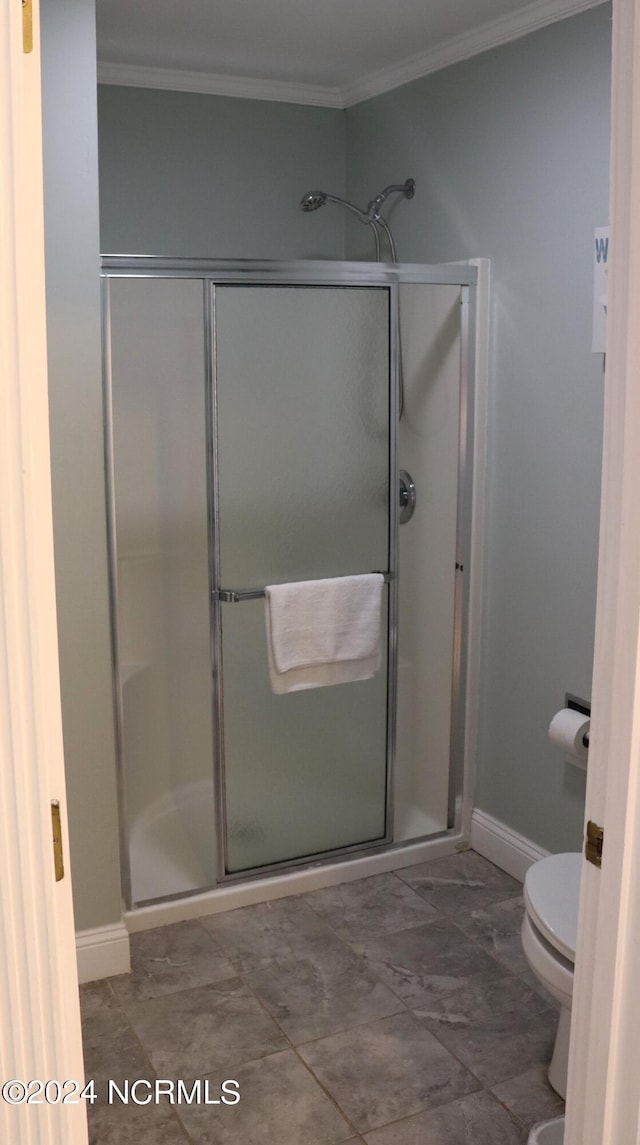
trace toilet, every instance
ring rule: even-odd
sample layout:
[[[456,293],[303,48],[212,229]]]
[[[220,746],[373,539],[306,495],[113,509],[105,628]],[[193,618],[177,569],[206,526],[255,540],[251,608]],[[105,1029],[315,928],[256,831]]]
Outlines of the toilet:
[[[560,1005],[561,1009],[553,1053],[548,1070],[548,1078],[552,1087],[562,1098],[566,1097],[570,1024],[577,928],[580,878],[582,861],[581,853],[565,853],[550,856],[533,864],[527,872],[524,885],[525,912],[521,933],[523,949],[532,970],[542,984]]]
[[[527,1145],[563,1145],[564,1139],[565,1118],[561,1117],[539,1124],[533,1128],[528,1138]]]

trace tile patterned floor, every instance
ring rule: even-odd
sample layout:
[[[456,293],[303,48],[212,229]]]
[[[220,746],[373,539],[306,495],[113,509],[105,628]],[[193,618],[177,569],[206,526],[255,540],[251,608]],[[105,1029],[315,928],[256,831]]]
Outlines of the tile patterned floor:
[[[472,851],[316,892],[160,928],[131,936],[133,974],[81,987],[86,1075],[96,1080],[97,1101],[90,1109],[90,1145],[363,1145],[525,1145],[531,1123],[561,1114],[564,1105],[545,1080],[557,1019],[553,1004],[528,971],[519,940],[522,905],[520,884]],[[146,1104],[108,1103],[106,1083],[157,1079],[185,1082],[179,1104],[163,1096]],[[239,1083],[240,1102],[216,1104],[225,1078]],[[145,1100],[150,1090],[140,1085],[137,1098]]]

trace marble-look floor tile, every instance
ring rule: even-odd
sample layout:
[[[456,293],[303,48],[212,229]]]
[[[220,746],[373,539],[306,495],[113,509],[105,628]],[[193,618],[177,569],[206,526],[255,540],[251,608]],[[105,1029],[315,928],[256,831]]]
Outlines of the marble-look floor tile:
[[[88,1109],[89,1137],[89,1145],[188,1145],[188,1138],[170,1106],[151,1104],[145,1106],[97,1103]]]
[[[421,1005],[428,1005],[431,1000],[452,994],[476,982],[487,982],[502,978],[506,973],[505,968],[462,933],[448,918],[442,918],[419,927],[383,936],[364,944],[364,954],[377,976],[411,1008]]]
[[[522,894],[516,897],[461,913],[456,919],[456,923],[461,929],[514,974],[526,973],[529,967],[522,945],[520,934],[524,909]]]
[[[522,890],[521,884],[516,880],[473,851],[467,851],[455,855],[426,862],[416,866],[399,870],[397,875],[435,907],[457,920],[464,911],[470,911],[497,902],[516,897]]]
[[[288,953],[272,958],[265,964],[245,976],[248,985],[294,1045],[331,1034],[404,1010],[404,1003],[378,977],[364,960],[330,931],[309,952],[295,955]]]
[[[526,1134],[513,1118],[487,1093],[481,1092],[470,1095],[434,1111],[420,1114],[366,1135],[365,1140],[368,1145],[443,1145],[524,1145]]]
[[[403,1002],[374,973],[368,963],[330,932],[309,952],[293,955],[288,952],[245,975],[248,984],[291,1041],[296,1045],[404,1010]]]
[[[564,1105],[545,1081],[558,1011],[526,965],[520,946],[521,885],[472,851],[303,896],[283,899],[132,936],[134,974],[81,987],[87,1077],[94,1077],[100,1101],[90,1110],[90,1145],[341,1145],[365,1140],[373,1145],[521,1145],[532,1122],[559,1115]],[[239,1106],[107,1106],[106,1079],[154,1078],[154,1070],[164,1079],[210,1078],[212,1090],[231,1075],[242,1083]],[[288,1036],[317,1077],[317,1082],[290,1047]]]
[[[117,1000],[110,985],[118,979],[113,978],[108,980],[103,980],[82,984],[79,988],[80,1007],[83,1018],[87,1016],[117,1007]]]
[[[495,1086],[492,1091],[501,1103],[507,1107],[524,1125],[528,1129],[537,1122],[564,1115],[565,1102],[553,1089],[548,1081],[546,1067],[535,1067],[518,1076]]]
[[[557,1023],[557,1015],[517,977],[508,976],[497,982],[476,984],[449,996],[435,1000],[428,1007],[420,1006],[415,1012],[427,1026],[485,1085],[491,1086],[522,1073],[529,1068],[544,1064],[550,1060]]]
[[[130,935],[132,974],[113,978],[113,989],[122,1002],[152,998],[168,993],[204,985],[227,978],[235,977],[237,972],[216,946],[211,936],[195,919],[153,929]]]
[[[353,1138],[353,1130],[292,1050],[288,1050],[244,1065],[229,1064],[228,1075],[238,1082],[240,1101],[235,1105],[217,1106],[193,1105],[179,1107],[179,1115],[194,1145],[307,1145],[336,1145]]]
[[[504,973],[501,977],[488,980],[477,978],[459,991],[442,997],[432,999],[431,1005],[415,1008],[416,1013],[436,1026],[455,1026],[478,1024],[498,1011],[510,1014],[515,1026],[523,1012],[546,1012],[547,1008],[543,1000],[523,982],[520,977]]]
[[[120,1080],[127,1079],[148,1078],[151,1072],[150,1063],[124,1014],[115,1007],[90,1014],[82,1020],[83,1051],[86,1080],[96,1079],[96,1090],[101,1100],[106,1093],[106,1079]]]
[[[358,1131],[363,1132],[412,1114],[447,1103],[479,1088],[478,1082],[438,1041],[414,1015],[407,1012],[302,1046],[298,1051]]]
[[[363,943],[382,934],[421,925],[439,916],[438,912],[419,895],[393,874],[383,874],[316,891],[304,897],[304,901],[339,935],[356,949],[360,949]]]
[[[240,973],[249,972],[287,954],[295,956],[307,953],[312,955],[317,943],[332,933],[327,925],[298,897],[290,897],[201,918],[200,922],[215,939],[220,948]]]
[[[157,1073],[164,1078],[182,1079],[199,1077],[223,1069],[229,1060],[244,1061],[252,1060],[286,1047],[287,1041],[244,983],[237,979],[226,979],[221,982],[129,1004],[127,1014]]]

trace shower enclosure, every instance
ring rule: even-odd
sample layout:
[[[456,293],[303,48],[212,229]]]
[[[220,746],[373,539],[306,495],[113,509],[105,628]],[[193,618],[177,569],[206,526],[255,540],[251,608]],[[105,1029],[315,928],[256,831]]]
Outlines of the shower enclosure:
[[[103,259],[106,453],[122,855],[127,905],[138,906],[285,871],[391,850],[409,841],[459,832],[464,742],[464,692],[472,427],[475,267],[329,263],[235,263],[110,257]],[[372,679],[274,696],[269,685],[263,600],[265,585],[373,572],[384,573],[382,668]],[[399,465],[410,469],[418,490],[415,516],[399,528]],[[400,351],[406,398],[402,423],[397,416]]]

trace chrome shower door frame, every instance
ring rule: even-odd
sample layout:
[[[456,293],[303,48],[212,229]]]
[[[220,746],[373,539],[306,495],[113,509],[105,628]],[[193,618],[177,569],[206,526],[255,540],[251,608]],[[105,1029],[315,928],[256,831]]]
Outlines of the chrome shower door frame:
[[[202,281],[206,385],[211,642],[214,734],[214,778],[217,826],[217,884],[233,883],[326,864],[352,856],[364,856],[406,845],[406,841],[394,844],[392,834],[395,761],[398,639],[398,530],[399,526],[398,471],[399,359],[399,286],[405,284],[444,285],[461,287],[460,445],[459,450],[456,567],[448,828],[440,836],[461,832],[465,744],[466,662],[469,597],[468,565],[470,555],[474,419],[473,414],[475,319],[477,268],[466,263],[434,265],[312,261],[291,262],[236,260],[172,259],[156,256],[105,255],[102,259],[102,280],[114,278],[182,278]],[[228,285],[267,286],[353,286],[386,288],[389,296],[390,393],[389,422],[389,549],[387,570],[361,570],[385,572],[388,585],[387,726],[387,753],[385,835],[378,839],[227,874],[224,757],[224,721],[222,681],[220,550],[217,437],[215,287]],[[122,712],[122,685],[117,654],[118,627],[117,572],[109,347],[105,336],[105,440],[108,534],[111,593],[115,723],[117,732],[121,853],[124,896],[131,908],[131,882],[126,807],[126,791]],[[108,289],[103,289],[105,335],[108,331]]]

